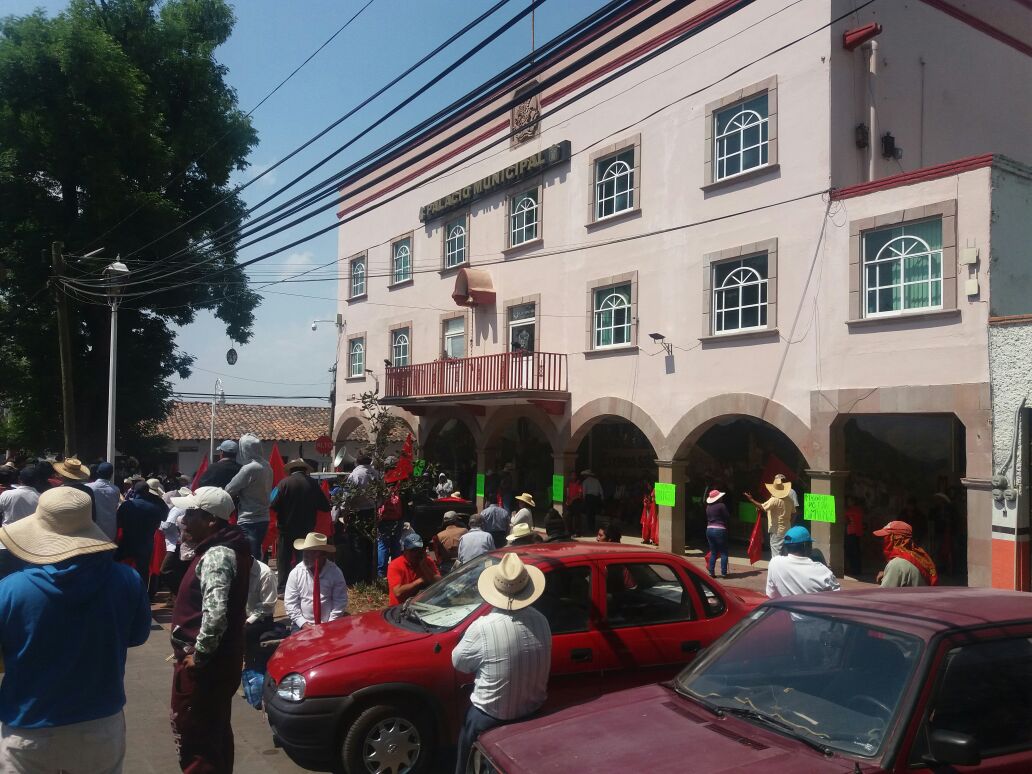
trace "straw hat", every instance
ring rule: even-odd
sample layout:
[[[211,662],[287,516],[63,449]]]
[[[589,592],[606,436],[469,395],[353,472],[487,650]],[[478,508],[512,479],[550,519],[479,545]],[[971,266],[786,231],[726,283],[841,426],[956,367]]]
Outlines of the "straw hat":
[[[326,535],[316,532],[309,532],[304,539],[298,539],[293,541],[293,548],[298,551],[313,550],[323,551],[329,553],[336,553],[336,546],[328,544],[328,539]]]
[[[162,497],[165,495],[165,491],[161,485],[161,483],[157,478],[146,479],[147,486],[150,493],[158,497]]]
[[[523,502],[531,507],[536,507],[536,504],[531,494],[524,492],[513,499]]]
[[[593,471],[589,468],[588,469],[582,470],[580,474],[581,476],[585,477],[589,476],[594,477],[595,475]]]
[[[31,515],[0,529],[0,542],[16,557],[29,563],[41,565],[57,563],[77,556],[115,550],[116,545],[110,541],[105,533],[93,523],[91,513],[91,499],[85,492],[69,487],[56,487],[41,494],[37,506],[36,512]]]
[[[714,489],[709,492],[706,501],[707,504],[712,504],[718,501],[727,494],[718,490]]]
[[[54,462],[53,466],[58,475],[66,479],[78,481],[83,481],[88,480],[90,474],[88,469],[78,458],[70,457],[60,462]]]
[[[285,471],[288,473],[298,470],[304,470],[308,473],[312,473],[314,469],[303,459],[299,458],[288,462],[285,466]]]
[[[528,537],[534,534],[533,528],[528,524],[524,522],[520,522],[513,527],[511,532],[506,538],[507,543],[512,543],[519,539]]]
[[[498,564],[490,566],[483,570],[478,580],[478,589],[484,600],[493,606],[505,610],[519,610],[527,607],[540,597],[545,587],[545,580],[543,572],[535,566],[525,564],[517,553],[507,553]]]
[[[770,484],[764,484],[767,490],[774,498],[783,499],[789,497],[792,490],[792,484],[786,480],[785,476],[781,474],[777,474],[774,479],[774,482]]]

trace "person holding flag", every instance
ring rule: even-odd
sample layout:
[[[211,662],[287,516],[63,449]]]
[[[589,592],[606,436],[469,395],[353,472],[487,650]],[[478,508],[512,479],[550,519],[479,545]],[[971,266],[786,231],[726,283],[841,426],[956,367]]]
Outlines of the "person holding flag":
[[[297,563],[293,547],[297,541],[304,542],[304,537],[315,529],[318,511],[329,511],[330,503],[318,482],[311,477],[312,467],[306,460],[298,458],[286,464],[287,477],[277,484],[272,505],[275,511],[278,535],[277,550],[277,565],[278,589],[282,592],[286,589],[288,575]]]
[[[302,561],[291,570],[287,579],[284,600],[285,611],[291,623],[291,631],[295,632],[319,624],[335,620],[348,614],[348,598],[347,585],[342,572],[335,563],[327,560],[328,556],[335,553],[335,547],[329,544],[326,535],[310,531],[305,538],[293,541],[293,548],[301,553]]]

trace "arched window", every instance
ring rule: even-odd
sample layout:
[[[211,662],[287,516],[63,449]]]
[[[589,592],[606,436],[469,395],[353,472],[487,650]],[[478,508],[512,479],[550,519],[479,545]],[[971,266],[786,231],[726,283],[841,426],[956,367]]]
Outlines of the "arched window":
[[[738,261],[732,261],[716,265],[714,269],[714,299],[713,303],[714,333],[721,333],[767,327],[767,254]]]
[[[445,248],[445,268],[451,268],[467,262],[467,242],[466,221],[465,217],[451,223],[446,227]]]
[[[412,279],[411,252],[411,248],[410,239],[406,238],[393,244],[393,253],[392,284],[397,284]]]
[[[714,179],[718,180],[766,165],[768,161],[768,97],[764,94],[715,113],[714,120]]]
[[[357,297],[366,294],[366,282],[365,259],[361,258],[351,261],[351,297]]]
[[[596,162],[596,172],[595,195],[596,203],[595,218],[599,219],[634,208],[634,147]]]
[[[536,239],[538,235],[538,218],[539,214],[538,197],[538,188],[510,198],[510,246],[515,246]]]
[[[364,338],[356,338],[351,341],[348,354],[349,362],[349,377],[359,377],[363,376],[365,371],[364,358]]]
[[[943,308],[942,221],[937,219],[869,231],[863,234],[864,289],[866,301],[866,316],[876,316],[904,312],[909,310]]]
[[[594,321],[594,348],[600,348],[629,344],[631,340],[631,289],[629,284],[595,290]]]
[[[408,330],[408,328],[393,331],[391,358],[393,366],[397,367],[409,365],[409,348],[410,344]]]

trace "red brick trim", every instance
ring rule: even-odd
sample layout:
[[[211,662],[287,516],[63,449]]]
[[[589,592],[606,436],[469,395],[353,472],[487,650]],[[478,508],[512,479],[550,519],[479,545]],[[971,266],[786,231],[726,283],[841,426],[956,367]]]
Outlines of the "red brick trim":
[[[926,4],[949,15],[973,28],[1026,55],[1032,57],[1032,46],[1016,38],[978,18],[942,0],[921,0]]]
[[[841,200],[860,196],[879,191],[910,185],[920,182],[947,177],[977,169],[991,166],[995,158],[994,154],[983,154],[895,175],[868,182],[833,190],[831,196],[832,200]]]

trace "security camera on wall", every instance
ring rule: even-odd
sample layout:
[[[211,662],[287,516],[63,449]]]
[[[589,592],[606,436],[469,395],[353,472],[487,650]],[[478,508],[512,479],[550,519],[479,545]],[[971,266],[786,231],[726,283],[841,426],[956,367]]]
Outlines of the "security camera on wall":
[[[311,329],[312,331],[316,331],[317,329],[317,324],[316,322],[312,322],[311,325]]]

